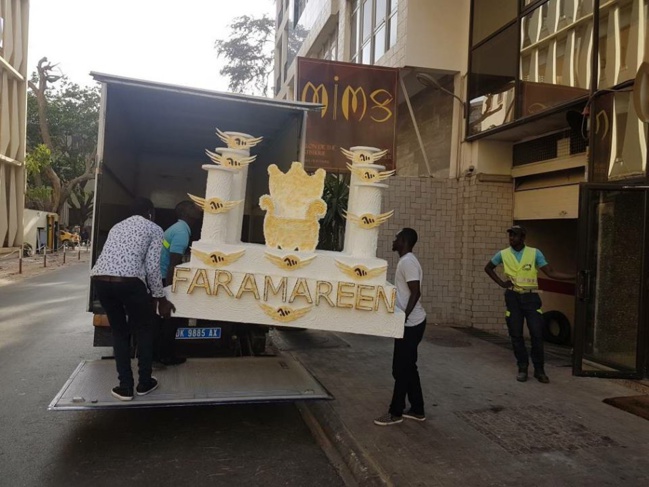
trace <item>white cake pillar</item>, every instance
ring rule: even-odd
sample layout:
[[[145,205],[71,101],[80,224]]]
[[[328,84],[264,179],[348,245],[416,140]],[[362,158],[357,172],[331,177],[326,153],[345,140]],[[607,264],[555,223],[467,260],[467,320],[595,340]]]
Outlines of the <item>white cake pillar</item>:
[[[231,199],[236,201],[241,200],[243,201],[228,213],[227,236],[227,243],[234,244],[241,242],[241,237],[245,207],[246,191],[247,187],[248,165],[243,165],[238,168],[233,168],[232,188]],[[215,148],[216,152],[227,158],[240,159],[249,157],[250,153],[250,148],[243,149]],[[246,137],[252,137],[247,134]]]
[[[388,185],[366,182],[352,171],[351,175],[348,205],[348,212],[359,217],[367,212],[376,215],[381,214],[382,192]],[[343,252],[356,257],[375,257],[376,253],[379,231],[378,227],[370,229],[362,228],[348,218],[346,222],[344,248]],[[352,162],[354,169],[365,170],[382,171],[386,168],[380,165]],[[355,154],[359,152],[374,154],[382,150],[374,147],[359,146],[350,148],[351,152]]]
[[[233,198],[233,182],[236,170],[226,167],[209,164],[201,167],[208,172],[205,199],[219,198],[224,201],[231,201]],[[229,239],[228,231],[229,215],[234,209],[229,212],[214,214],[207,211],[204,212],[203,222],[201,234],[201,240],[206,240],[218,243],[227,243]]]
[[[379,232],[379,226],[372,228],[363,228],[356,223],[352,222],[348,221],[347,231],[349,232],[349,254],[355,257],[364,258],[375,258],[376,254]],[[355,187],[355,201],[353,214],[359,217],[364,214],[378,215],[381,213],[382,199],[382,193],[388,186],[384,184],[374,183],[358,183]]]

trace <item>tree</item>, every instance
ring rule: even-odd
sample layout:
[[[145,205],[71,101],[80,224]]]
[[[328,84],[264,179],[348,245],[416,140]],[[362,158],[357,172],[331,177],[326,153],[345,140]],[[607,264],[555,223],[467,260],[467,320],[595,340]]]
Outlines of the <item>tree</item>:
[[[74,189],[68,201],[74,212],[71,211],[70,220],[70,224],[77,224],[82,227],[84,226],[86,221],[90,219],[93,213],[94,203],[94,191],[86,191],[79,186]],[[75,217],[73,219],[73,212]]]
[[[275,32],[273,20],[266,15],[259,18],[245,15],[235,18],[229,26],[232,34],[225,40],[215,40],[215,47],[218,57],[223,57],[226,61],[226,66],[220,70],[220,74],[229,78],[229,89],[234,92],[267,96],[269,85],[268,81],[273,65],[273,40]]]
[[[83,87],[68,80],[65,76],[55,73],[56,66],[48,62],[47,58],[42,58],[38,63],[36,71],[29,82],[27,133],[27,165],[28,181],[27,204],[39,209],[60,213],[65,203],[76,188],[80,187],[87,181],[94,178],[100,97],[98,87]]]
[[[340,251],[343,249],[346,221],[345,214],[348,207],[349,191],[349,175],[332,173],[327,173],[323,190],[322,198],[327,205],[327,211],[320,223],[320,231],[318,248],[323,250]]]

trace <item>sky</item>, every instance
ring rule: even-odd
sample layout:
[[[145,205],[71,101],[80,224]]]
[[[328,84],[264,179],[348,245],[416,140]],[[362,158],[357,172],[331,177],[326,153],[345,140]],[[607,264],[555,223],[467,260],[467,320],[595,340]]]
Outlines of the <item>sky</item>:
[[[227,90],[227,79],[218,75],[224,61],[217,59],[213,41],[227,37],[227,26],[236,16],[269,14],[273,19],[275,15],[275,0],[31,0],[29,34],[29,73],[34,71],[39,59],[45,56],[53,63],[59,63],[59,69],[74,82],[81,84],[91,84],[90,71],[94,71],[148,80],[216,90]]]

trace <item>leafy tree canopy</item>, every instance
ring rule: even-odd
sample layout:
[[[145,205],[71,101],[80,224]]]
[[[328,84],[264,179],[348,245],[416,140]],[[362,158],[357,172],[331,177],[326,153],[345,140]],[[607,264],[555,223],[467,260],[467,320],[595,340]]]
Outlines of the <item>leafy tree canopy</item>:
[[[28,185],[26,205],[30,207],[59,213],[74,190],[94,177],[100,98],[100,92],[98,86],[86,87],[72,82],[66,77],[55,73],[55,67],[44,58],[39,61],[37,68],[29,83],[30,89],[27,102],[27,160]]]
[[[235,18],[229,26],[231,33],[227,39],[216,40],[215,47],[218,57],[225,58],[226,64],[220,71],[221,75],[228,77],[229,81],[229,89],[233,92],[268,96],[269,78],[273,65],[273,40],[275,32],[273,20],[268,16],[256,17],[245,15]]]

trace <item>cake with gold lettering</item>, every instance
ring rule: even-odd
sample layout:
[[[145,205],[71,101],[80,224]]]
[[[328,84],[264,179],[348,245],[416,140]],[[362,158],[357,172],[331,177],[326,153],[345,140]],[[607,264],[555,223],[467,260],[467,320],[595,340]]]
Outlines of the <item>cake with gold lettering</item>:
[[[375,163],[386,153],[375,148],[358,147],[343,151],[350,161],[351,182],[344,251],[338,252],[317,250],[320,222],[327,209],[322,193],[326,174],[322,169],[308,175],[300,162],[293,162],[289,170],[283,173],[275,164],[268,167],[269,194],[260,197],[259,206],[265,212],[264,225],[265,245],[240,242],[248,167],[256,160],[249,151],[262,140],[246,134],[216,131],[227,147],[206,152],[213,164],[202,165],[207,177],[205,196],[189,195],[204,213],[200,240],[192,245],[190,262],[176,268],[173,284],[165,290],[176,307],[176,315],[183,317],[265,324],[396,337],[402,337],[405,316],[396,306],[396,290],[386,279],[387,261],[375,258],[379,226],[392,216],[392,212],[382,212],[381,204],[385,181],[394,173]]]

